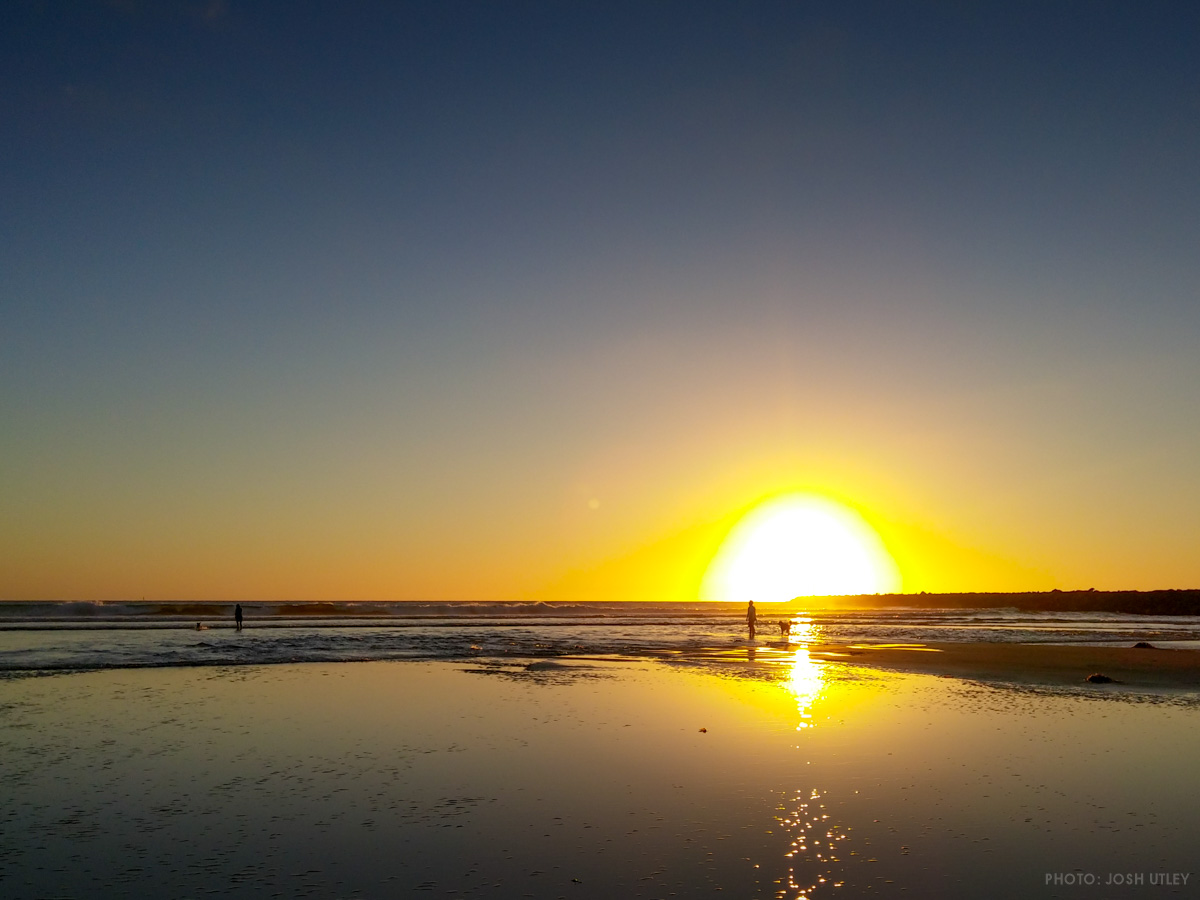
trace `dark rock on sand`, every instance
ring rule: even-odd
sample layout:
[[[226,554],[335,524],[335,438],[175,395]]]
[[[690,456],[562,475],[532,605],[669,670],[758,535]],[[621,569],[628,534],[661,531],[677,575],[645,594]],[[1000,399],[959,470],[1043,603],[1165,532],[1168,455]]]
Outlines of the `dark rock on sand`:
[[[1144,641],[1137,641],[1133,646],[1133,648],[1138,649],[1155,649],[1152,644]]]
[[[539,661],[528,664],[525,668],[529,671],[545,671],[565,669],[571,668],[570,666],[549,660]]]
[[[1106,675],[1099,673],[1093,673],[1087,677],[1086,681],[1092,683],[1100,684],[1101,683],[1109,683],[1114,682],[1112,678]]]

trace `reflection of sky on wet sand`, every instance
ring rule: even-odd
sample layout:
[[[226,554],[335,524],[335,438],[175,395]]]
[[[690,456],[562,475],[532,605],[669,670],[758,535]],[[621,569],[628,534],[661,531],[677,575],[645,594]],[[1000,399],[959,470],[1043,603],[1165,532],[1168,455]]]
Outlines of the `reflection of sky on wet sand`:
[[[510,664],[467,671],[445,664],[399,663],[118,671],[0,681],[0,768],[9,802],[0,811],[5,853],[0,860],[0,893],[6,896],[197,896],[404,896],[416,891],[482,896],[580,897],[695,895],[723,886],[739,895],[756,892],[768,873],[756,867],[764,789],[746,776],[756,768],[747,758],[769,749],[755,739],[757,712],[722,680],[653,666],[592,662],[559,666]],[[759,682],[756,691],[767,697],[778,689]]]
[[[445,663],[388,663],[123,671],[0,680],[0,894],[7,896],[271,896],[401,896],[417,891],[462,895],[600,898],[708,895],[720,886],[726,896],[770,896],[790,900],[909,891],[909,896],[1056,896],[1042,881],[1048,871],[1187,871],[1200,814],[1189,800],[1196,707],[976,687],[950,679],[874,672],[808,658],[804,629],[795,630],[792,645],[762,644],[751,667],[745,649],[702,670],[609,661],[573,661],[530,668],[514,660],[469,671]]]

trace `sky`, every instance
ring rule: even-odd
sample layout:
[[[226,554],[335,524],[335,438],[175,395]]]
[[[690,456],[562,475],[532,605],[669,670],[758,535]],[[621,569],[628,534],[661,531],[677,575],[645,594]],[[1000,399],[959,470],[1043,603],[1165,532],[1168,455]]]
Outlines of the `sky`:
[[[0,17],[0,599],[691,599],[723,538],[755,504],[795,491],[843,503],[873,526],[897,563],[905,591],[1200,588],[1200,8],[1178,3],[1034,2],[358,2],[11,0]]]

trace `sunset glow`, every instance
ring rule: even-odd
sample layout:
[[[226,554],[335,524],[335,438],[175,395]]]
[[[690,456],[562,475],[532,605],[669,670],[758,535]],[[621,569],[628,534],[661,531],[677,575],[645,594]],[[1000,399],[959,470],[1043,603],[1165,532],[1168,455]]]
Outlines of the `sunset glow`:
[[[862,517],[844,506],[814,495],[789,495],[760,505],[743,518],[730,533],[706,574],[703,595],[705,599],[739,602],[781,602],[804,596],[841,595],[884,593],[899,590],[900,581],[898,569],[880,539]]]

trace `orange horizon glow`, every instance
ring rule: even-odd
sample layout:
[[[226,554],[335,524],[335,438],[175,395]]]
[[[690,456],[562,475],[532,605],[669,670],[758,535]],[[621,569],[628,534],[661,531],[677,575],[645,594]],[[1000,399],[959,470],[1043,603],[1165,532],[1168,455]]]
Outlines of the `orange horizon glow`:
[[[1087,557],[1067,553],[1078,540],[1068,533],[1060,540],[1065,559],[1057,571],[1015,548],[999,520],[991,533],[972,533],[958,517],[941,526],[914,512],[913,499],[869,473],[829,469],[823,482],[763,490],[783,481],[768,468],[714,486],[706,473],[678,473],[696,489],[689,494],[644,481],[647,472],[622,471],[606,493],[590,483],[566,491],[558,506],[510,495],[506,504],[520,513],[513,518],[482,514],[460,520],[441,509],[418,521],[416,509],[400,520],[394,511],[364,497],[348,498],[339,517],[315,516],[301,495],[240,520],[217,521],[199,511],[168,523],[162,516],[125,516],[109,531],[84,530],[74,522],[53,543],[35,518],[29,530],[12,540],[0,600],[155,600],[372,601],[693,601],[750,597],[719,582],[734,554],[730,548],[758,514],[786,498],[807,497],[832,513],[832,530],[867,536],[858,554],[859,579],[797,585],[773,596],[756,595],[756,602],[831,595],[1041,591],[1052,589],[1148,589],[1189,586],[1143,575],[1133,582],[1115,569],[1088,572]],[[260,516],[271,512],[280,517],[271,529]],[[354,503],[363,512],[355,519],[347,515]],[[853,538],[841,548],[854,557]],[[740,568],[756,568],[749,555]]]

